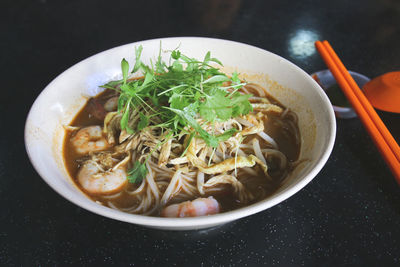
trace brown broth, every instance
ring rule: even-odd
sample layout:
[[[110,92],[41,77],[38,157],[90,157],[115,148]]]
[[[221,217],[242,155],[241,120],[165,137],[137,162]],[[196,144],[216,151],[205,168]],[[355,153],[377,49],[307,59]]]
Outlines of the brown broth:
[[[75,132],[67,130],[64,138],[63,147],[63,156],[65,165],[68,172],[70,176],[76,185],[84,192],[82,188],[76,178],[80,166],[79,159],[83,157],[76,153],[75,150],[70,141],[70,139],[74,136]],[[84,107],[78,112],[69,125],[71,126],[82,127],[94,125],[98,125],[102,126],[103,122],[91,115],[89,111],[86,103]],[[106,90],[94,97],[99,100],[104,104],[105,102],[114,92],[110,90]],[[84,193],[87,195],[91,198],[88,194]]]
[[[293,130],[290,116],[282,120],[279,115],[269,114],[264,122],[265,128],[265,132],[273,138],[277,143],[282,153],[286,155],[288,162],[293,162],[298,159],[300,152],[300,143],[296,142],[294,131],[300,132],[296,123]],[[76,153],[70,141],[74,134],[73,132],[67,130],[63,145],[63,156],[67,171],[76,185],[90,198],[107,206],[104,200],[101,196],[91,195],[85,192],[76,178],[79,169],[82,156]],[[252,177],[255,181],[254,185],[246,188],[254,195],[257,195],[262,188],[266,193],[264,198],[272,194],[278,189],[283,178],[283,173],[279,171],[277,172],[272,169],[270,175],[274,179],[272,183],[266,183],[264,175],[260,167],[256,165],[255,168],[260,175],[256,177]],[[256,198],[253,202],[245,204],[241,203],[230,188],[230,186],[226,186],[227,190],[213,194],[215,198],[221,204],[222,212],[228,211],[243,207],[252,204],[261,200]],[[82,127],[93,125],[98,125],[102,126],[103,122],[97,119],[91,115],[86,104],[77,114],[69,125]],[[133,200],[125,191],[113,202],[120,207],[126,207],[132,204]],[[95,97],[103,103],[115,92],[107,90]],[[254,138],[259,138],[261,148],[266,148],[266,144],[257,134],[246,136],[244,143],[250,142]],[[286,108],[269,94],[267,98],[270,102],[283,108]],[[133,184],[127,184],[133,189],[138,186]],[[268,162],[272,167],[274,162]],[[240,175],[248,175],[242,172]],[[286,173],[291,172],[290,168]],[[157,216],[160,214],[151,214]]]

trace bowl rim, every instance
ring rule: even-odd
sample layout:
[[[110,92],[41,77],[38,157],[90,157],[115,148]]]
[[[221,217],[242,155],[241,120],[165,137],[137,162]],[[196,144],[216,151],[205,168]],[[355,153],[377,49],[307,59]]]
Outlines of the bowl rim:
[[[222,39],[205,37],[188,37],[172,37],[151,39],[125,44],[102,51],[84,59],[73,65],[55,77],[41,92],[36,98],[29,111],[25,124],[24,137],[25,147],[29,158],[33,166],[42,179],[54,190],[63,197],[76,205],[96,214],[113,219],[125,222],[151,227],[156,227],[176,229],[188,227],[193,228],[199,228],[228,222],[242,218],[265,210],[287,199],[299,191],[309,183],[320,171],[328,159],[333,149],[336,133],[336,122],[334,112],[328,98],[321,87],[317,83],[314,79],[298,66],[286,59],[278,55],[258,47],[245,43]],[[290,187],[286,188],[271,198],[267,198],[245,207],[230,211],[208,216],[183,218],[170,218],[156,217],[126,213],[109,208],[98,204],[93,201],[81,201],[66,193],[51,178],[46,175],[35,160],[33,152],[29,146],[32,137],[28,129],[28,123],[30,120],[35,106],[39,100],[47,91],[52,90],[53,85],[57,80],[62,78],[63,74],[93,58],[109,52],[129,46],[140,44],[144,46],[150,42],[158,42],[164,40],[198,40],[218,42],[248,47],[273,56],[278,58],[288,64],[298,72],[300,72],[309,83],[314,84],[317,89],[321,92],[320,96],[324,103],[328,108],[329,125],[331,130],[327,139],[325,151],[321,153],[321,157],[317,159],[314,168],[304,175],[304,178]]]

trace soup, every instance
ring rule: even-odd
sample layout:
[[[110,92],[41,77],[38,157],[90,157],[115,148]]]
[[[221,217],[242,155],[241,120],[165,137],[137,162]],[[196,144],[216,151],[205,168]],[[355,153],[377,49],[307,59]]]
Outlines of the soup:
[[[124,59],[121,63],[123,79],[105,84],[103,93],[89,100],[68,127],[63,150],[67,170],[76,184],[89,197],[100,204],[129,213],[169,217],[187,217],[209,215],[243,207],[264,199],[273,193],[296,165],[300,151],[300,137],[296,114],[273,98],[259,85],[240,80],[236,72],[229,77],[210,64],[222,64],[208,53],[202,61],[192,59],[175,50],[171,52],[170,66],[163,62],[160,56],[152,67],[143,64],[140,59],[141,47],[136,50],[136,61],[132,73],[140,72],[143,76],[132,80],[129,76],[130,66]]]

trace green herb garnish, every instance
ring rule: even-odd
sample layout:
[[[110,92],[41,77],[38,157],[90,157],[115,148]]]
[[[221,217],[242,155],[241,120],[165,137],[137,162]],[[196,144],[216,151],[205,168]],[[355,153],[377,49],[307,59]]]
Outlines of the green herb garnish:
[[[146,165],[139,162],[140,161],[135,161],[133,168],[128,171],[128,175],[127,178],[130,183],[136,183],[140,182],[146,177],[147,171]]]
[[[204,130],[197,120],[201,118],[203,123],[210,123],[227,121],[231,118],[247,114],[253,109],[248,99],[252,95],[244,95],[237,92],[244,84],[238,77],[236,72],[230,77],[209,64],[223,65],[218,59],[211,57],[211,52],[207,53],[202,61],[187,57],[178,50],[172,50],[168,66],[161,58],[161,49],[155,64],[146,65],[141,61],[142,45],[135,49],[135,64],[130,74],[144,75],[138,79],[129,79],[130,65],[124,58],[121,63],[123,80],[110,82],[102,87],[107,88],[112,88],[119,91],[118,112],[122,112],[121,128],[131,134],[142,130],[147,127],[158,127],[175,135],[183,131],[189,131],[192,127],[191,138],[195,136],[203,139],[207,145],[216,148],[219,142],[225,141],[235,134],[237,130],[232,129],[220,135],[215,135]],[[145,164],[137,161],[129,172],[129,181],[135,183],[144,178],[147,172]],[[163,123],[156,123],[151,118],[156,114]]]

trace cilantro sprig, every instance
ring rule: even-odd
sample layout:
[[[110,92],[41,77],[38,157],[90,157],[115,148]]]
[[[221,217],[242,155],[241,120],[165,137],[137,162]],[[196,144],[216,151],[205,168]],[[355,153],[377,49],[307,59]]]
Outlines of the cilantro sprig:
[[[162,52],[161,47],[156,61],[146,65],[141,61],[142,46],[135,48],[135,63],[132,70],[127,60],[121,59],[122,80],[107,83],[102,87],[118,90],[120,94],[118,104],[118,112],[122,113],[121,128],[131,134],[139,131],[147,127],[157,127],[167,130],[175,135],[183,131],[187,131],[189,125],[194,131],[195,136],[203,139],[209,147],[217,148],[219,142],[227,140],[235,134],[236,130],[232,129],[220,135],[215,135],[204,130],[198,122],[199,117],[206,123],[223,122],[235,117],[248,114],[252,109],[249,99],[250,95],[237,92],[245,83],[240,80],[236,72],[229,77],[211,64],[223,66],[219,60],[211,57],[211,52],[207,53],[202,61],[186,56],[176,49],[170,52],[169,65],[162,60]],[[147,173],[145,165],[137,161],[129,172],[129,180],[133,182],[142,180]],[[162,123],[157,123],[151,119],[156,113]],[[140,79],[129,79],[131,74],[142,75]]]
[[[245,95],[237,92],[245,83],[241,82],[236,72],[230,77],[209,64],[215,63],[222,66],[219,60],[211,57],[211,52],[207,53],[202,61],[186,56],[178,50],[172,50],[169,65],[162,61],[161,50],[156,62],[149,67],[141,61],[142,45],[135,49],[135,64],[130,73],[142,74],[143,78],[129,80],[129,63],[123,58],[121,65],[123,79],[119,81],[114,81],[103,86],[107,88],[118,88],[120,93],[118,111],[123,113],[121,121],[121,129],[126,130],[130,133],[139,131],[149,125],[155,127],[157,126],[171,130],[175,133],[179,132],[189,125],[197,132],[199,137],[203,139],[210,147],[216,147],[218,138],[202,129],[195,119],[201,117],[207,122],[225,121],[231,118],[249,113],[253,108],[248,100],[251,95]],[[151,125],[149,116],[159,111],[161,119],[164,123],[160,125]],[[139,109],[144,111],[133,115],[133,111]],[[230,135],[235,134],[231,130]]]
[[[128,175],[127,178],[130,183],[137,183],[141,181],[145,178],[147,174],[147,170],[146,165],[141,163],[137,160],[136,160],[132,168],[128,171]]]

